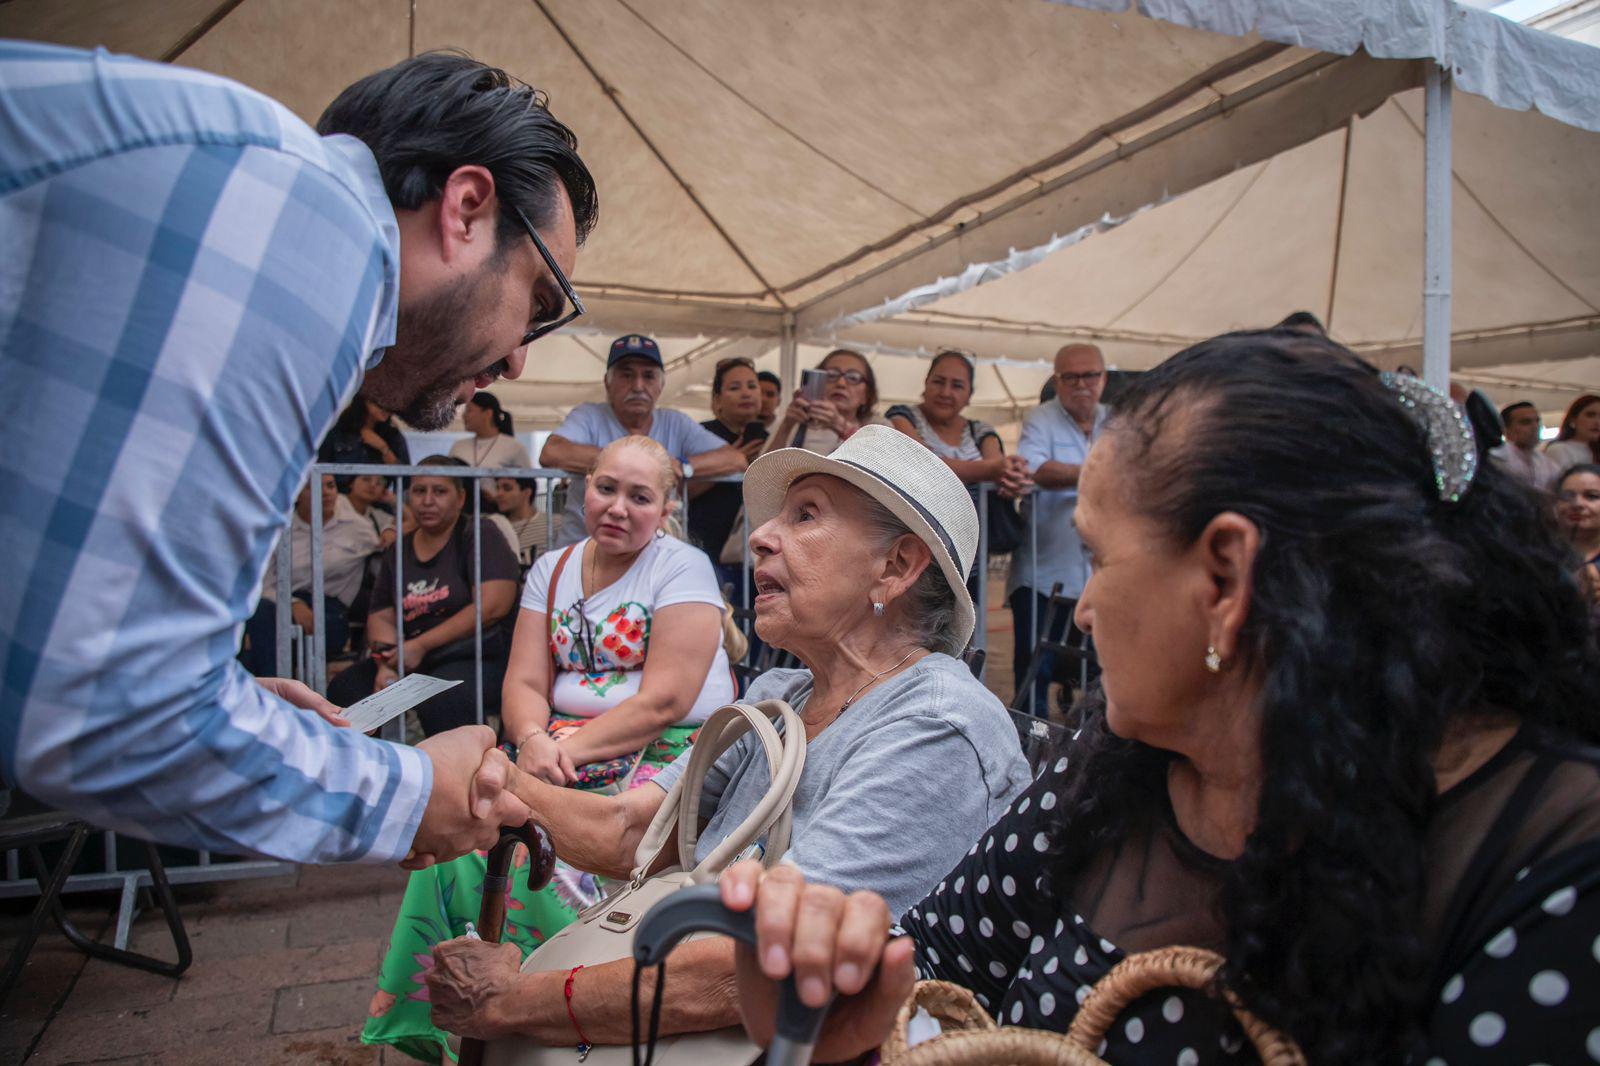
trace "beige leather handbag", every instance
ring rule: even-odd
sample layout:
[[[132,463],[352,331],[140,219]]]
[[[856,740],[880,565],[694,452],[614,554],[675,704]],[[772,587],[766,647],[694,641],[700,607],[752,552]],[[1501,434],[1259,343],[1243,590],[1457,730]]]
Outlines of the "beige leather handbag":
[[[786,702],[771,700],[755,705],[735,704],[722,707],[709,718],[690,750],[688,768],[671,789],[636,850],[632,878],[616,892],[589,908],[527,957],[522,972],[567,972],[577,965],[590,966],[630,957],[636,925],[653,904],[686,885],[710,882],[765,834],[768,839],[762,862],[770,869],[788,849],[792,825],[792,802],[804,765],[807,735],[802,720]],[[718,756],[749,730],[754,729],[767,757],[772,785],[754,811],[701,862],[686,870],[680,863],[693,861],[700,833],[699,810],[705,776]],[[655,1062],[668,1066],[740,1066],[756,1061],[762,1052],[737,1028],[663,1038],[657,1042]],[[520,1038],[489,1044],[484,1066],[575,1066],[580,1060],[574,1043],[540,1048]],[[632,1066],[632,1050],[625,1045],[591,1047],[582,1060],[586,1066]],[[668,842],[676,836],[680,865],[650,877],[648,872]],[[772,720],[784,723],[781,736]]]

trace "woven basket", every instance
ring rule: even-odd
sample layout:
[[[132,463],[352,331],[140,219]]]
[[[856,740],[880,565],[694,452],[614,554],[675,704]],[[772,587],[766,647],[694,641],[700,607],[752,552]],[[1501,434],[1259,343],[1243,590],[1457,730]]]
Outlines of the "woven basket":
[[[920,982],[897,1016],[893,1033],[880,1050],[882,1066],[1107,1066],[1095,1052],[1120,1014],[1132,1003],[1149,992],[1164,988],[1209,989],[1224,960],[1213,952],[1187,947],[1171,947],[1129,956],[1098,981],[1080,1007],[1066,1034],[1019,1028],[999,1028],[965,988],[945,982]],[[1224,996],[1265,1066],[1305,1066],[1306,1059],[1292,1040],[1269,1027],[1240,1006],[1230,993]],[[945,1034],[910,1048],[906,1042],[907,1026],[919,1005],[940,1020]]]

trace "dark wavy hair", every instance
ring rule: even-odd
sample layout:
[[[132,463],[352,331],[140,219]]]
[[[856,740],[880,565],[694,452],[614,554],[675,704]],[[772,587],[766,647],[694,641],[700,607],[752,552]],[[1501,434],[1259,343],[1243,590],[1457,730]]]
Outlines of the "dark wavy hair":
[[[941,362],[953,359],[959,361],[967,378],[970,392],[975,388],[975,364],[972,358],[962,351],[951,349],[941,349],[930,362],[925,377],[925,381],[933,374]]]
[[[1226,931],[1224,982],[1255,1013],[1295,1037],[1313,1062],[1389,1061],[1414,1038],[1430,961],[1420,935],[1426,875],[1422,842],[1438,798],[1431,759],[1453,717],[1504,712],[1591,741],[1597,732],[1592,707],[1600,666],[1569,550],[1537,496],[1487,461],[1458,505],[1439,500],[1425,436],[1368,364],[1328,339],[1276,331],[1228,334],[1189,348],[1132,382],[1112,405],[1116,471],[1127,496],[1178,545],[1191,545],[1219,512],[1238,512],[1261,531],[1250,610],[1239,637],[1242,665],[1260,672],[1261,785],[1257,821],[1241,855],[1225,873],[1218,910]],[[1169,754],[1111,734],[1100,702],[1089,699],[1061,803],[1049,880],[1063,898],[1089,859],[1134,833],[1160,831]],[[1306,426],[1319,426],[1320,447],[1303,447]]]
[[[1556,439],[1558,441],[1566,441],[1574,439],[1576,435],[1576,423],[1579,416],[1589,407],[1600,402],[1600,396],[1592,394],[1583,394],[1576,398],[1569,406],[1563,417]],[[1589,443],[1595,463],[1600,463],[1600,440]]]
[[[495,234],[501,248],[526,236],[510,207],[521,207],[538,229],[552,222],[557,180],[565,187],[571,203],[578,244],[583,242],[597,221],[598,203],[594,179],[577,153],[577,136],[549,112],[546,95],[508,74],[457,51],[434,51],[415,56],[363,78],[344,89],[320,116],[316,128],[321,135],[344,133],[363,141],[375,156],[386,191],[395,208],[413,210],[439,197],[450,174],[464,165],[482,165],[492,174],[502,207]]]
[[[483,410],[490,412],[497,432],[510,437],[514,434],[514,424],[512,415],[503,408],[497,396],[490,392],[481,390],[474,393],[469,402]]]

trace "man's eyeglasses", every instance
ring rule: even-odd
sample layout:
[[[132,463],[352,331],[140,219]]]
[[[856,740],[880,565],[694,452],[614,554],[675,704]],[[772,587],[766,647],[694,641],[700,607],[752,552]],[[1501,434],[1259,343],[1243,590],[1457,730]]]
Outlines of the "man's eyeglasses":
[[[562,291],[571,308],[566,314],[535,326],[527,331],[522,338],[521,345],[525,346],[533,341],[566,325],[585,313],[584,305],[568,279],[558,265],[526,215],[521,208],[513,206],[513,210]]]
[[[856,370],[841,371],[833,369],[825,369],[823,373],[828,384],[834,384],[842,380],[846,383],[853,386],[863,384],[867,379],[863,372]]]
[[[1094,385],[1104,377],[1104,371],[1078,373],[1063,372],[1056,375],[1059,386],[1067,387],[1075,387],[1079,385]]]

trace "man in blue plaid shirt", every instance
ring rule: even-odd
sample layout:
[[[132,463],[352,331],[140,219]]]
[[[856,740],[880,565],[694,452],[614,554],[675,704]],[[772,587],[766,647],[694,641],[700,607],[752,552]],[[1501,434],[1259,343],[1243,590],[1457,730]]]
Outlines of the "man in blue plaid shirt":
[[[418,56],[349,87],[311,129],[275,101],[218,77],[132,58],[0,41],[0,544],[12,573],[0,583],[0,771],[29,794],[108,827],[171,843],[309,862],[443,860],[494,840],[497,826],[529,814],[503,786],[507,767],[484,726],[456,730],[409,749],[329,725],[334,708],[294,682],[255,683],[233,659],[273,549],[322,436],[357,389],[421,429],[441,428],[475,389],[521,372],[526,343],[581,311],[565,277],[597,214],[594,187],[571,135],[530,87],[459,55]]]

